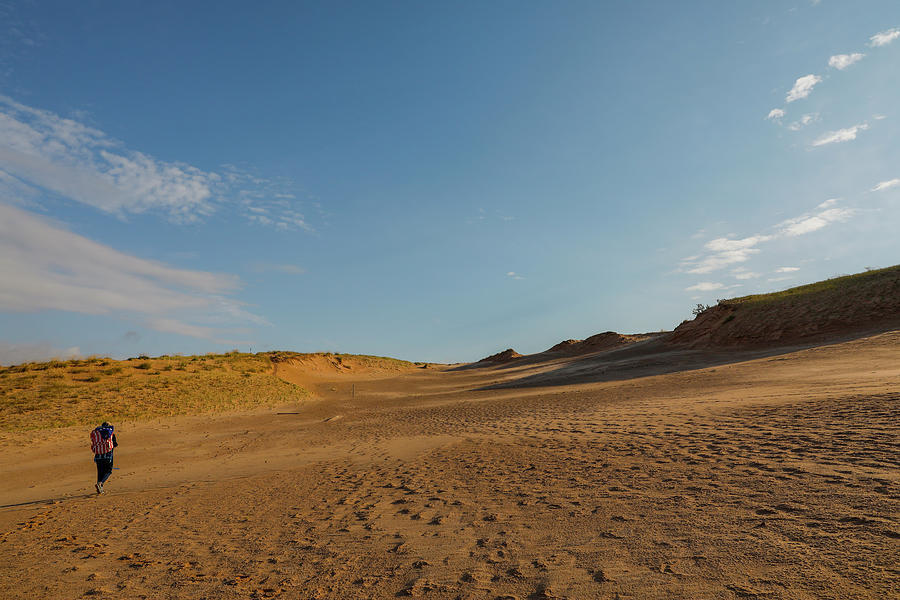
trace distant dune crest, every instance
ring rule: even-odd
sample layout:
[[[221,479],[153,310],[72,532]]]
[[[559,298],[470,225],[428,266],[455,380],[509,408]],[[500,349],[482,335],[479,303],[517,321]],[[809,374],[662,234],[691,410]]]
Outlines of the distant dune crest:
[[[583,340],[577,340],[571,339],[563,341],[546,350],[545,353],[553,353],[580,354],[611,349],[626,345],[649,338],[653,334],[638,334],[626,335],[611,331],[606,332],[594,335]]]
[[[481,363],[503,363],[524,356],[511,348],[508,349],[484,358],[477,362]]]

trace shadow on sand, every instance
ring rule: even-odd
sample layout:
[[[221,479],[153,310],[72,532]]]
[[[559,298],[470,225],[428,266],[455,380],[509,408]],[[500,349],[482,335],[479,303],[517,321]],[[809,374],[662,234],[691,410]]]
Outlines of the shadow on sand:
[[[546,352],[517,358],[501,364],[471,363],[455,370],[483,368],[501,370],[534,366],[537,372],[513,379],[478,388],[478,390],[491,390],[553,386],[618,381],[701,369],[787,354],[811,348],[841,343],[886,332],[891,328],[865,331],[826,340],[811,340],[806,343],[776,347],[746,348],[693,349],[675,346],[659,338],[637,342],[621,348],[568,358],[565,354]],[[542,364],[549,368],[540,369]]]
[[[0,505],[0,510],[13,508],[17,508],[42,505],[47,505],[69,500],[84,499],[97,496],[95,493],[87,493],[79,495],[73,495],[51,498],[41,499],[23,502],[3,505]]]

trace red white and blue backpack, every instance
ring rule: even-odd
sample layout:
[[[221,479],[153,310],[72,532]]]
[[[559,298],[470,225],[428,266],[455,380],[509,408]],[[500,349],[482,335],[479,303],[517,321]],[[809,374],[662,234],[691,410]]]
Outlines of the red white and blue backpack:
[[[91,443],[91,450],[96,454],[105,454],[113,450],[113,429],[111,426],[107,427],[99,426],[92,431],[90,435]]]

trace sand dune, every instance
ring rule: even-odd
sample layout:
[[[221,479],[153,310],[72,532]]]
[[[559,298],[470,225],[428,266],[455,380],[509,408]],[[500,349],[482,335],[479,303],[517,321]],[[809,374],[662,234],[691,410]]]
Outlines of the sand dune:
[[[900,265],[832,279],[789,289],[777,293],[723,300],[691,321],[685,321],[665,338],[668,344],[698,348],[732,348],[767,347],[829,342],[841,337],[857,337],[900,327]]]
[[[609,361],[608,377],[588,376],[590,356],[559,354],[537,362],[505,363],[464,370],[438,367],[391,370],[298,361],[279,364],[279,375],[311,385],[316,397],[294,404],[226,415],[178,417],[120,425],[117,469],[103,496],[92,495],[93,469],[83,428],[4,435],[0,463],[0,598],[389,598],[897,598],[900,560],[900,331],[836,344],[742,356],[710,365],[711,355],[660,349],[652,339],[605,352],[624,353]],[[528,378],[546,378],[542,385],[520,385]]]

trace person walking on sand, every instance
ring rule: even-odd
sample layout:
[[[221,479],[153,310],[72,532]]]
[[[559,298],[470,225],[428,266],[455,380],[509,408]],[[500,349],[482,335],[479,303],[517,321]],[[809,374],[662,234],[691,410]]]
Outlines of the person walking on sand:
[[[114,427],[107,422],[104,422],[90,433],[91,444],[91,448],[94,453],[94,459],[97,469],[97,482],[95,486],[98,495],[103,493],[103,485],[109,478],[113,469],[113,450],[118,444],[114,431]]]

